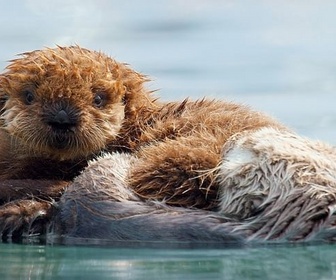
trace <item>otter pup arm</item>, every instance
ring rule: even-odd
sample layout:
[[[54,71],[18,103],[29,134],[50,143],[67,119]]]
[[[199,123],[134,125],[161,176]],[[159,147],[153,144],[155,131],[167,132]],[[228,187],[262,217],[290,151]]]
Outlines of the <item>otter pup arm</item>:
[[[217,205],[217,192],[218,188],[215,182],[215,170],[220,160],[220,150],[214,141],[203,142],[196,136],[189,136],[189,138],[170,140],[146,147],[137,155],[138,159],[131,168],[128,177],[129,183],[131,187],[141,198],[159,200],[171,205],[187,207],[195,207],[205,209],[214,209]]]
[[[40,234],[45,231],[47,221],[48,221],[52,214],[52,206],[55,200],[58,201],[69,182],[64,181],[42,180],[27,180],[8,180],[0,181],[0,210],[0,234],[4,238],[11,236],[13,240],[24,235]]]
[[[19,239],[23,236],[30,236],[36,234],[40,235],[45,232],[46,228],[46,222],[51,218],[52,212],[52,203],[47,201],[38,200],[30,199],[21,199],[12,201],[0,207],[0,235],[4,241],[10,236],[12,240]]]

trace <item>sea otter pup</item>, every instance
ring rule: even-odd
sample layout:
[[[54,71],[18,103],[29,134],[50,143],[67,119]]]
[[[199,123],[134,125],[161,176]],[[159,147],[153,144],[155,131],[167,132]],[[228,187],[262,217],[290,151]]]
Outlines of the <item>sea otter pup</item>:
[[[139,73],[101,53],[74,46],[41,50],[23,54],[21,58],[14,60],[0,76],[0,99],[3,105],[0,151],[0,188],[5,190],[0,198],[4,204],[0,209],[0,224],[4,233],[20,231],[25,226],[36,229],[31,223],[44,216],[52,219],[56,232],[72,236],[96,237],[91,226],[104,217],[120,231],[101,230],[101,234],[127,239],[134,235],[122,235],[132,224],[122,223],[125,217],[132,217],[136,224],[153,225],[156,217],[162,218],[167,228],[156,233],[158,238],[163,235],[178,239],[182,237],[165,232],[170,229],[170,233],[183,224],[178,217],[187,217],[188,226],[194,224],[196,229],[221,228],[219,235],[235,231],[244,236],[252,235],[267,239],[273,239],[283,235],[295,219],[289,215],[289,210],[293,205],[296,218],[305,210],[307,214],[308,232],[315,226],[313,219],[325,219],[334,212],[328,210],[335,201],[333,190],[335,178],[334,148],[300,138],[272,118],[247,107],[229,102],[203,100],[166,103],[158,101],[143,85],[148,79]],[[50,203],[50,198],[58,200],[63,190],[76,176],[75,181],[69,187],[58,204]],[[299,196],[303,192],[307,192],[311,201],[317,201],[314,207]],[[92,173],[92,161],[96,158],[101,171]],[[286,219],[276,219],[279,210],[286,214]],[[188,235],[200,239],[196,230],[191,230]],[[305,238],[301,232],[294,235],[293,240]],[[57,214],[53,214],[51,205],[58,205]],[[112,205],[117,205],[121,212],[114,213]],[[115,164],[121,155],[125,164]],[[208,214],[217,216],[208,220]],[[257,234],[260,228],[264,228],[263,233]],[[214,234],[211,230],[205,237]],[[275,232],[270,235],[270,228]],[[144,219],[137,220],[141,215]]]
[[[152,199],[164,201],[169,205],[207,209],[216,209],[219,204],[217,199],[219,185],[215,179],[217,175],[215,171],[221,159],[222,147],[232,135],[245,131],[255,131],[262,127],[283,127],[273,119],[246,107],[228,102],[203,100],[166,103],[158,101],[144,85],[148,78],[130,69],[126,64],[119,63],[102,53],[88,50],[75,46],[41,50],[26,53],[11,62],[4,73],[0,75],[0,99],[3,105],[1,118],[2,124],[0,150],[0,179],[12,181],[3,181],[5,191],[0,200],[5,201],[12,199],[11,189],[16,190],[5,186],[15,184],[20,186],[20,179],[34,179],[38,185],[34,194],[41,192],[46,198],[51,188],[53,198],[55,190],[60,190],[84,168],[89,160],[104,152],[119,152],[132,154],[138,159],[129,171],[128,184],[142,199]],[[55,180],[53,184],[44,180]],[[23,207],[26,213],[29,207]],[[46,187],[39,186],[46,182]],[[31,195],[30,188],[26,195]],[[8,221],[1,226],[9,225]]]

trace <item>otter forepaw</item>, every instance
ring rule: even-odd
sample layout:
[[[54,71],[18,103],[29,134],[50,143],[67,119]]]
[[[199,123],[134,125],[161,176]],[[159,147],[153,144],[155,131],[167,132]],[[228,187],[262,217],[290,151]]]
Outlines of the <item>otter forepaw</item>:
[[[19,200],[10,202],[0,207],[0,231],[3,240],[10,238],[13,240],[18,239],[25,236],[29,236],[38,235],[45,232],[46,226],[45,226],[51,211],[52,204],[50,202],[31,200]]]

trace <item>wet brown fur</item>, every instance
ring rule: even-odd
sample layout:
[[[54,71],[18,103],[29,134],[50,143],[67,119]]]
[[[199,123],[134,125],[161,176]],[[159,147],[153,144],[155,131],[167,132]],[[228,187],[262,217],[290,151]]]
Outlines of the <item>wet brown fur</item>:
[[[50,191],[50,197],[57,198],[50,185],[52,179],[58,194],[59,186],[63,187],[82,171],[86,167],[88,160],[93,159],[102,152],[123,152],[133,154],[137,159],[127,177],[129,186],[143,199],[152,199],[164,201],[170,205],[208,209],[215,209],[218,205],[218,186],[215,182],[216,172],[210,172],[216,169],[221,160],[222,147],[232,135],[245,131],[253,131],[263,127],[284,128],[279,123],[271,118],[244,106],[222,101],[201,100],[166,103],[158,101],[149,90],[144,87],[147,77],[134,71],[126,65],[118,62],[100,52],[90,51],[76,46],[39,50],[24,54],[19,58],[11,62],[4,73],[0,75],[0,100],[3,105],[0,151],[0,180],[16,179],[19,187],[21,179],[29,179],[38,180],[36,186],[46,196]],[[65,136],[66,145],[55,147],[58,138],[44,119],[60,107],[69,108],[78,122],[71,135]],[[102,106],[96,106],[96,96],[102,99]],[[27,188],[26,198],[35,193]],[[28,99],[32,93],[33,100]]]

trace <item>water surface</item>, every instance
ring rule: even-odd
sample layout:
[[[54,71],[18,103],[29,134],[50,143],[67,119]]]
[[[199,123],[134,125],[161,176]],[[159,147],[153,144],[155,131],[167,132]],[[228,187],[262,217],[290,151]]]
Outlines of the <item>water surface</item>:
[[[168,249],[160,250],[156,249],[71,247],[6,244],[0,244],[1,255],[0,270],[1,279],[127,279],[254,279],[258,280],[269,279],[303,279],[307,280],[326,279],[336,279],[336,245],[302,246],[276,246],[256,248],[235,249],[231,248],[223,250],[211,249]]]

